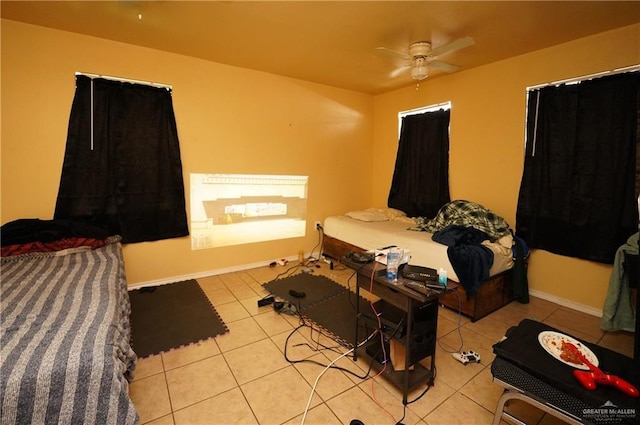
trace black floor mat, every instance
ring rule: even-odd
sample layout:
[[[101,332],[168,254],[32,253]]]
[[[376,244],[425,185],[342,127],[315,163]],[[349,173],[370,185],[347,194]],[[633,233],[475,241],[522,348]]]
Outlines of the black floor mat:
[[[346,290],[341,293],[331,298],[301,311],[304,316],[315,323],[328,331],[336,337],[343,346],[352,347],[355,339],[355,327],[356,323],[355,302],[356,298],[355,294]],[[369,301],[359,296],[359,311],[364,314],[372,315]],[[360,320],[358,332],[358,343],[362,342],[368,335],[371,329],[367,330],[364,326],[364,322]]]
[[[226,333],[228,329],[202,290],[196,280],[189,280],[183,282],[143,288],[129,292],[131,308],[132,346],[137,355],[142,358],[165,351],[194,343]]]
[[[273,294],[298,306],[299,299],[299,306],[302,310],[319,302],[322,302],[342,292],[347,291],[347,289],[339,284],[324,276],[305,273],[302,273],[279,279],[265,283],[263,286]],[[290,290],[305,293],[305,297],[298,299],[289,294]]]
[[[333,334],[340,343],[349,347],[353,346],[355,335],[356,316],[355,309],[356,295],[343,286],[324,276],[303,273],[268,282],[263,285],[272,294],[297,306],[299,300],[300,313],[306,318]],[[367,314],[371,312],[370,302],[359,296],[360,312]],[[362,341],[366,336],[367,331],[362,325],[358,331],[358,342]],[[305,297],[298,299],[289,294],[290,290],[305,292]]]

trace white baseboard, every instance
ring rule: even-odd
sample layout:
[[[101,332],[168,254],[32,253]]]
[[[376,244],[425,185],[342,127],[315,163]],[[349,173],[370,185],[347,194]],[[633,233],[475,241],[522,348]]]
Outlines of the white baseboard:
[[[226,268],[212,270],[196,273],[171,277],[157,280],[147,281],[128,286],[129,291],[144,287],[161,285],[193,279],[201,278],[240,271],[261,267],[270,262],[272,260],[268,260],[249,264],[245,264]],[[602,317],[603,313],[601,309],[598,309],[542,292],[534,290],[529,290],[530,295],[591,315],[598,317]],[[299,258],[296,256],[284,257],[290,261],[295,261]]]
[[[542,292],[530,289],[529,292],[530,295],[539,298],[573,309],[591,315],[602,318],[603,313],[602,309],[598,309],[571,301],[566,299],[561,298]]]
[[[167,278],[136,283],[128,286],[128,290],[134,290],[145,287],[162,285],[177,282],[193,279],[203,278],[223,274],[246,270],[259,267],[262,267],[269,264],[272,260],[264,261],[225,268],[206,271],[190,274],[175,276]],[[298,261],[298,256],[285,257],[289,261]]]

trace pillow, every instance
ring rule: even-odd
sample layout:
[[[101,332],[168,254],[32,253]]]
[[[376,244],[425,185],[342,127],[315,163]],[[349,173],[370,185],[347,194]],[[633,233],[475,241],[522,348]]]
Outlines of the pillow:
[[[406,216],[406,214],[399,210],[391,208],[369,208],[364,210],[348,212],[346,215],[354,219],[367,222],[383,221],[387,221]]]

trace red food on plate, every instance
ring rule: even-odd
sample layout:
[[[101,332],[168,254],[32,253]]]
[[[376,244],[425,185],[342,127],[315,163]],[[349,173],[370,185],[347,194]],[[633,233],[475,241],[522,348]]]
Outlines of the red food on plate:
[[[574,346],[570,343],[562,341],[560,357],[565,361],[573,364],[580,365],[584,364],[578,353],[578,349],[573,348]]]

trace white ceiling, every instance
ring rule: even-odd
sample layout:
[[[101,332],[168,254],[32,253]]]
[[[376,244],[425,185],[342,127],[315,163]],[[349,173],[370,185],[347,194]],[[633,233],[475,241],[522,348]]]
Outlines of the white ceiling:
[[[391,55],[381,53],[375,49],[381,46],[405,52],[411,42],[425,40],[437,47],[464,36],[474,37],[476,44],[437,59],[468,69],[590,35],[640,22],[640,1],[634,1],[382,1],[134,1],[1,1],[0,16],[4,18],[181,54],[371,94],[377,94],[414,84],[408,71],[395,78],[390,75],[394,69],[407,63]],[[436,78],[442,73],[432,68],[429,78]]]

